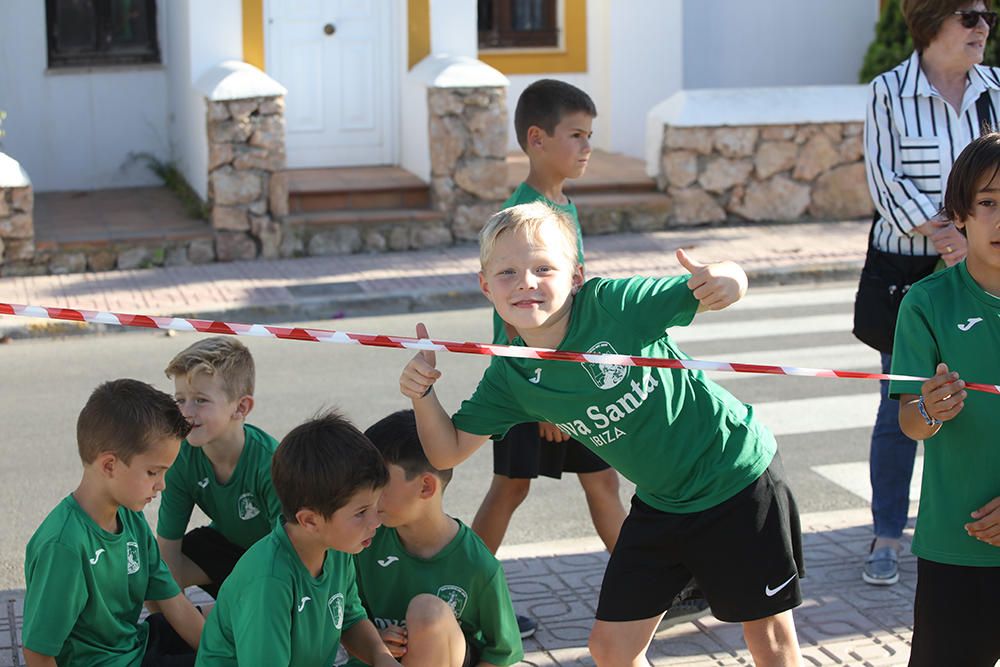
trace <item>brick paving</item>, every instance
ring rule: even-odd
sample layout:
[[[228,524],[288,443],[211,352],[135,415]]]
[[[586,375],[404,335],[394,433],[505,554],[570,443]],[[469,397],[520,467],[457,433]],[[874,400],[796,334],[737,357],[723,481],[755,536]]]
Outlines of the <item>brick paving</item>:
[[[472,244],[439,249],[393,253],[315,257],[269,261],[240,262],[91,273],[0,278],[0,302],[176,316],[206,315],[263,319],[303,317],[329,317],[336,313],[413,310],[483,302],[477,287],[478,248]],[[863,262],[868,224],[860,222],[834,222],[710,227],[586,237],[587,274],[614,277],[637,274],[666,275],[683,272],[673,255],[676,248],[685,247],[695,258],[706,260],[730,259],[739,262],[751,276],[751,284],[856,276]],[[18,327],[12,318],[0,319],[0,327]]]

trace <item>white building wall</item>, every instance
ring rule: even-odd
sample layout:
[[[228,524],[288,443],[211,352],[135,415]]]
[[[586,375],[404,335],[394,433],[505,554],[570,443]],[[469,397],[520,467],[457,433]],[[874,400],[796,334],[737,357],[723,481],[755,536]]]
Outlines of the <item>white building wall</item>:
[[[4,124],[3,150],[19,161],[30,176],[36,191],[79,190],[157,184],[157,179],[142,163],[128,158],[131,153],[147,152],[164,161],[170,157],[167,124],[167,85],[165,68],[158,66],[144,66],[47,71],[45,3],[38,0],[5,0],[0,25],[0,108],[9,114]],[[163,63],[168,63],[163,14],[165,2],[160,0],[158,24]]]
[[[203,199],[207,197],[208,148],[206,130],[206,109],[203,95],[194,89],[194,83],[210,68],[226,60],[242,60],[242,12],[240,0],[215,0],[208,2],[197,0],[169,0],[167,23],[170,37],[171,63],[168,73],[170,111],[169,120],[172,159],[189,184]]]
[[[864,54],[873,37],[878,11],[879,0],[684,0],[683,28],[684,42],[684,88],[697,88],[845,84],[856,84]]]

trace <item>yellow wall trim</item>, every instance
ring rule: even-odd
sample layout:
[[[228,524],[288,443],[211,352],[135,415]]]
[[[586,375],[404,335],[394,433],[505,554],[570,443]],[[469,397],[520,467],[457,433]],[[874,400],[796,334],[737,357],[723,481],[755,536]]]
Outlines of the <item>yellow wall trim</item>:
[[[242,26],[243,60],[266,72],[264,44],[263,0],[242,0]]]
[[[515,49],[505,50],[494,50],[479,53],[478,59],[505,74],[530,74],[587,72],[587,45],[586,0],[564,0],[564,48],[552,51],[540,51],[536,49],[521,51]]]
[[[430,34],[431,30],[430,23],[430,5],[429,0],[408,0],[407,11],[408,39],[408,68],[410,69],[430,54]]]

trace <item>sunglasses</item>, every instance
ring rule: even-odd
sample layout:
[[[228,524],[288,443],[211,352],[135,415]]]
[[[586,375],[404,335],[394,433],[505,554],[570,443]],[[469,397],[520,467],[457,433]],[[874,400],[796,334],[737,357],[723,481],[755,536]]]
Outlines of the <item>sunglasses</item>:
[[[966,10],[954,11],[954,14],[960,16],[960,21],[963,26],[968,29],[974,28],[979,24],[980,19],[984,20],[990,30],[993,30],[996,25],[998,20],[998,12],[988,11]]]

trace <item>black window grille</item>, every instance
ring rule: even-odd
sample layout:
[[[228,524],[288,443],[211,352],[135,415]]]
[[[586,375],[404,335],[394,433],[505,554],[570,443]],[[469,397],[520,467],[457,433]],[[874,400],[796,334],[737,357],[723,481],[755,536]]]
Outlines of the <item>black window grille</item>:
[[[160,63],[160,56],[156,23],[157,19],[156,0],[46,0],[46,14],[49,67],[95,66],[149,63]]]
[[[556,47],[559,43],[556,0],[478,0],[478,27],[479,45],[480,49],[535,47]]]

